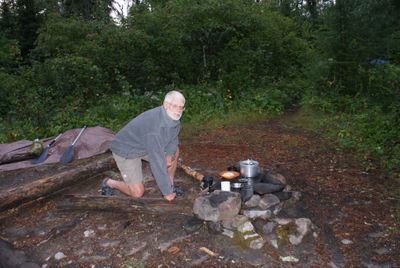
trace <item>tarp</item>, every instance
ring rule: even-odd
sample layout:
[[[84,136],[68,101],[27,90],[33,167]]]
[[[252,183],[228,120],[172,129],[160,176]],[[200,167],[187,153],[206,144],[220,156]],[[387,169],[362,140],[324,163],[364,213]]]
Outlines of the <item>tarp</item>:
[[[110,144],[114,137],[114,133],[109,129],[97,126],[97,127],[87,127],[79,139],[74,146],[74,159],[82,159],[106,152],[110,148]],[[65,150],[70,146],[82,129],[78,128],[76,129],[72,129],[64,132],[50,148],[48,156],[46,160],[38,165],[53,163],[58,163]],[[22,140],[8,144],[0,144],[0,160],[10,156],[10,154],[14,154],[26,151],[32,143],[32,141]],[[13,170],[35,166],[31,163],[32,159],[27,160],[3,164],[0,165],[0,172],[2,171]],[[48,145],[54,138],[44,138],[44,146]]]

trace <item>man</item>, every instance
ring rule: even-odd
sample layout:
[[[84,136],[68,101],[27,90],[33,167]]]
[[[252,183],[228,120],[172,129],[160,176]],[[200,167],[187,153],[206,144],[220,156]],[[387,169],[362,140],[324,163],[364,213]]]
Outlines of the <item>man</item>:
[[[180,129],[180,119],[184,110],[185,100],[184,96],[178,91],[171,91],[166,94],[163,105],[144,112],[132,120],[116,134],[115,138],[111,144],[111,149],[113,156],[122,175],[123,181],[109,179],[105,179],[102,184],[101,190],[103,195],[112,195],[112,189],[116,189],[132,197],[138,198],[143,196],[144,192],[143,176],[142,171],[142,159],[148,161],[152,172],[156,180],[157,184],[165,199],[171,201],[178,195],[184,193],[179,188],[175,187],[173,182],[177,166],[179,154],[179,150],[178,146],[179,142],[178,137]]]

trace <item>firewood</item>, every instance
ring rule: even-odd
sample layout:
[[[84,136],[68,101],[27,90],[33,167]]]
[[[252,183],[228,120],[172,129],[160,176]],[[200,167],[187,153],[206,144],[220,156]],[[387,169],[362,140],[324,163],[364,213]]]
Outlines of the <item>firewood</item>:
[[[192,169],[192,168],[181,163],[178,163],[178,166],[188,175],[201,182],[204,176],[200,173]]]
[[[205,247],[201,247],[199,248],[200,250],[201,251],[213,257],[219,256],[217,255],[219,254],[212,251]]]
[[[101,173],[115,168],[116,166],[112,156],[109,152],[89,158],[78,160],[66,166],[66,168],[55,174],[48,176],[46,176],[26,184],[19,185],[9,189],[3,189],[0,192],[0,212],[10,208],[15,207],[21,204],[47,195],[79,181],[80,182]]]

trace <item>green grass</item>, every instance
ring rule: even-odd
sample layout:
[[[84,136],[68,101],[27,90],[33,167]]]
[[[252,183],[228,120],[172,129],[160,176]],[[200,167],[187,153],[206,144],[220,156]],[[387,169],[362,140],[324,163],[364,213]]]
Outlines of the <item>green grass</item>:
[[[253,124],[257,122],[271,118],[271,115],[255,113],[231,112],[225,113],[217,114],[205,120],[201,118],[192,118],[192,120],[187,122],[183,120],[182,126],[182,130],[180,136],[182,140],[189,140],[194,139],[198,135],[205,132],[211,131],[215,129],[226,127],[239,127],[245,125]]]

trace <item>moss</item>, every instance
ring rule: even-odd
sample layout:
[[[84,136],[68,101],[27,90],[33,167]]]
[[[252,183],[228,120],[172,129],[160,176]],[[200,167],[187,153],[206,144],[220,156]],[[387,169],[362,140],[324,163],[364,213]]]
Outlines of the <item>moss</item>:
[[[132,258],[125,260],[121,265],[121,267],[126,268],[132,267],[133,268],[143,268],[147,265],[144,264],[146,263],[141,260],[135,259],[136,258]]]
[[[248,249],[250,246],[250,242],[259,238],[259,236],[257,236],[250,238],[247,239],[243,238],[247,235],[250,235],[255,233],[251,231],[249,231],[242,233],[238,231],[236,231],[234,232],[233,243],[244,249]]]
[[[278,238],[278,246],[280,247],[288,244],[289,242],[289,237],[291,234],[295,234],[297,230],[297,226],[294,221],[293,223],[292,221],[287,224],[283,225],[279,225],[276,229],[276,233]]]

